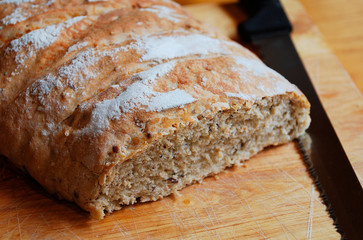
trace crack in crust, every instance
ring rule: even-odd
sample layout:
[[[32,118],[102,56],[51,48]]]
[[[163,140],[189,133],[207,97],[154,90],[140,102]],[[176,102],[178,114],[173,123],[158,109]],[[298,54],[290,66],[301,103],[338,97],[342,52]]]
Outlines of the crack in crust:
[[[161,142],[169,149],[177,143],[176,137],[186,133],[191,127],[208,125],[205,121],[219,121],[219,127],[224,124],[220,114],[242,110],[247,112],[256,109],[256,115],[269,118],[258,111],[261,103],[268,99],[272,102],[287,99],[294,104],[283,104],[285,112],[304,112],[291,116],[294,120],[288,121],[278,132],[275,140],[257,144],[259,150],[266,145],[284,142],[300,134],[309,124],[309,103],[299,90],[280,75],[266,67],[255,55],[194,19],[176,3],[166,0],[114,0],[104,1],[62,0],[48,1],[44,0],[20,1],[0,3],[0,127],[0,154],[4,155],[16,166],[28,172],[49,191],[75,202],[98,218],[103,216],[104,209],[110,212],[124,204],[131,204],[137,201],[154,200],[224,168],[241,160],[238,149],[232,150],[233,160],[226,164],[226,158],[220,158],[215,162],[219,167],[194,177],[192,173],[166,174],[159,183],[142,185],[138,193],[121,193],[119,182],[125,182],[127,178],[121,174],[120,165],[143,160],[145,152],[159,157],[164,150],[156,145]],[[221,147],[222,143],[216,141],[210,147],[211,151]],[[109,178],[115,174],[119,175],[112,184]],[[225,150],[231,150],[234,143],[228,143]],[[156,158],[155,163],[171,160]],[[246,150],[246,140],[239,147]],[[235,122],[231,128],[236,128],[241,123]],[[264,127],[261,121],[257,129]],[[236,139],[244,137],[242,132]],[[116,193],[110,195],[107,191]]]

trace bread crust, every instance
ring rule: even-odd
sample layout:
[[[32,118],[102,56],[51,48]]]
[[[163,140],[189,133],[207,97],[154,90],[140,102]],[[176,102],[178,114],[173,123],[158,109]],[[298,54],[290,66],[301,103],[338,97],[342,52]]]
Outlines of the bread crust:
[[[217,112],[251,106],[255,101],[270,96],[285,96],[299,103],[301,108],[309,109],[310,105],[302,93],[279,74],[268,68],[251,52],[194,19],[175,2],[156,0],[115,0],[91,2],[75,0],[65,1],[19,1],[0,2],[0,59],[0,154],[4,155],[18,167],[28,172],[51,193],[57,193],[64,198],[75,202],[98,217],[102,217],[91,203],[113,167],[136,156],[158,140],[197,121],[200,115],[211,119]],[[306,114],[303,128],[307,128],[310,119]]]

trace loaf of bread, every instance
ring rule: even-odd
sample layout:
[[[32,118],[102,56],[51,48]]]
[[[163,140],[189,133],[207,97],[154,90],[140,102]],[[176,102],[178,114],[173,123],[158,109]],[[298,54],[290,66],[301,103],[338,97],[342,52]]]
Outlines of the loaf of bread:
[[[28,173],[50,192],[77,204],[97,218],[103,218],[105,214],[137,202],[155,201],[203,178],[219,173],[227,167],[240,164],[267,146],[285,143],[302,134],[309,124],[309,103],[301,92],[280,75],[264,65],[254,54],[193,18],[177,4],[168,0],[0,0],[0,154],[5,156],[12,164]]]

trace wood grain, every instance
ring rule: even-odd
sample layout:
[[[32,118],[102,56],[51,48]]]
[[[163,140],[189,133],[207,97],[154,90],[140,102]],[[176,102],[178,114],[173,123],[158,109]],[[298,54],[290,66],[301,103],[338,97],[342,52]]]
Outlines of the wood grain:
[[[180,196],[175,195],[153,203],[139,204],[125,208],[99,221],[89,219],[87,214],[71,203],[57,200],[46,193],[36,182],[26,177],[19,177],[2,166],[0,182],[0,238],[7,239],[165,239],[302,239],[338,239],[339,237],[322,203],[296,147],[295,142],[267,149],[247,162],[245,167],[232,168],[214,178],[208,178],[202,183],[188,187],[180,192]],[[338,60],[321,39],[321,35],[297,0],[284,0],[283,3],[295,27],[293,38],[299,51],[321,97],[349,157],[359,175],[363,175],[363,133],[363,98]],[[230,4],[221,5],[211,4],[203,4],[186,7],[191,13],[215,26],[233,38],[237,38],[235,31],[236,24],[243,15],[238,14],[236,5]]]
[[[363,0],[352,0],[347,2],[346,0],[300,0],[316,25],[317,25],[321,32],[325,41],[337,56],[359,89],[363,94],[363,71],[362,67],[363,55]]]
[[[305,238],[322,239],[337,239],[339,235],[335,231],[316,190],[297,151],[295,142],[281,146],[268,149],[249,161],[246,167],[242,167],[230,169],[215,178],[208,178],[202,183],[191,186],[181,191],[179,196],[172,196],[156,202],[136,205],[126,208],[107,217],[103,221],[90,220],[87,215],[70,203],[55,200],[47,195],[36,183],[26,178],[11,178],[4,182],[0,188],[1,197],[0,208],[3,213],[0,218],[0,230],[3,238],[32,238],[93,239],[97,238],[106,239],[118,238],[131,239],[239,239],[243,238],[254,239],[274,238],[301,239]]]

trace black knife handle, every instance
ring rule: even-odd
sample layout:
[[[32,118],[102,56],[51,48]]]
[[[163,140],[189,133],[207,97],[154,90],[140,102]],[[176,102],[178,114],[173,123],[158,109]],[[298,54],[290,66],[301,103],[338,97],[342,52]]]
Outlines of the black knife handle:
[[[256,39],[263,38],[271,37],[284,34],[289,34],[292,30],[292,26],[289,21],[279,1],[280,0],[241,0],[240,3],[244,10],[249,16],[248,20],[239,24],[239,30],[240,34],[245,41],[251,41]]]

